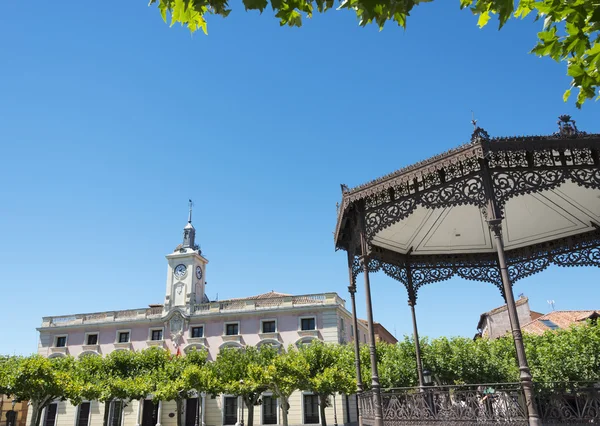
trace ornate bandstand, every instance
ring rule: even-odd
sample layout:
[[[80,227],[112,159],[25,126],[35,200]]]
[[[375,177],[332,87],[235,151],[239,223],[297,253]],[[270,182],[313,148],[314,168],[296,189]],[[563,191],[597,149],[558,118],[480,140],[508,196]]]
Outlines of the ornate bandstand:
[[[475,128],[470,143],[351,189],[342,184],[342,200],[339,206],[335,237],[336,249],[347,251],[351,296],[356,327],[355,293],[357,276],[363,272],[369,325],[372,381],[369,391],[363,391],[356,341],[360,412],[364,426],[416,424],[493,424],[501,422],[536,426],[568,422],[574,424],[600,423],[600,401],[597,389],[580,390],[578,400],[552,398],[540,399],[528,367],[512,287],[514,282],[552,266],[600,266],[600,134],[588,134],[578,130],[570,116],[560,116],[557,133],[541,136],[492,138],[473,122]],[[436,393],[425,392],[415,309],[419,290],[424,285],[456,277],[492,283],[498,288],[507,305],[520,373],[520,383],[500,385],[496,400],[503,408],[488,407],[481,402],[480,387],[470,387],[437,389]],[[419,389],[381,392],[377,367],[369,273],[380,271],[402,283],[406,290],[412,315]]]

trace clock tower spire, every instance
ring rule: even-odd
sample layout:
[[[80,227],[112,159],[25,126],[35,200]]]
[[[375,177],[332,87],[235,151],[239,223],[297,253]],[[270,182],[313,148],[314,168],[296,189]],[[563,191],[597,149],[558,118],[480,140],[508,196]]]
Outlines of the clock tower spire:
[[[186,249],[190,247],[193,251],[196,249],[195,242],[195,229],[192,224],[192,213],[193,203],[191,199],[189,201],[189,208],[188,223],[184,228],[183,243],[182,248]]]
[[[184,228],[183,237],[183,243],[176,247],[174,252],[166,256],[168,263],[166,294],[164,306],[164,310],[168,311],[176,307],[193,314],[194,305],[206,302],[205,289],[205,270],[208,260],[202,256],[201,251],[195,241],[195,229],[192,223],[192,215],[193,201],[189,200],[189,207],[188,222]]]

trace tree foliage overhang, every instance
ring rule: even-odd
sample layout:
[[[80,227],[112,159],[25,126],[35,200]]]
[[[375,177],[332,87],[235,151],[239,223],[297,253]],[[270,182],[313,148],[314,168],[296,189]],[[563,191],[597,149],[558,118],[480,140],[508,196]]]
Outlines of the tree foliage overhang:
[[[498,16],[499,28],[503,27],[509,19],[531,16],[543,22],[536,46],[529,52],[542,57],[549,57],[558,62],[566,62],[568,75],[572,78],[570,88],[565,91],[563,98],[566,102],[574,88],[578,91],[575,104],[579,108],[588,99],[599,99],[600,77],[600,0],[460,0],[460,9],[469,8],[478,18],[478,25],[482,27],[487,25],[493,15]],[[331,0],[249,0],[242,0],[246,10],[257,10],[261,13],[270,6],[282,25],[301,27],[303,14],[309,18],[317,11],[321,13],[334,8],[351,10],[355,12],[361,26],[375,23],[381,30],[387,22],[396,22],[399,26],[406,28],[408,18],[414,7],[434,0],[340,0],[339,5]],[[179,22],[193,32],[201,29],[207,34],[206,16],[211,14],[226,17],[232,12],[227,0],[150,0],[150,5],[157,4],[165,23],[170,14],[171,25]]]

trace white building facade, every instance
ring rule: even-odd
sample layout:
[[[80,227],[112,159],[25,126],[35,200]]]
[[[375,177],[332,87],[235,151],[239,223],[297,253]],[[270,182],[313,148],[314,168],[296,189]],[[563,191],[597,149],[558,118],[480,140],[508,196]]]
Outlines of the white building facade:
[[[225,347],[259,346],[265,344],[285,347],[306,343],[315,339],[332,343],[349,343],[357,336],[361,343],[367,341],[367,328],[359,322],[358,331],[352,327],[352,315],[345,307],[345,301],[335,293],[312,294],[295,296],[272,292],[251,297],[211,302],[205,295],[205,280],[208,261],[195,243],[195,229],[191,224],[191,210],[188,223],[184,229],[183,243],[167,256],[166,296],[163,305],[151,305],[147,308],[52,317],[44,317],[40,332],[38,354],[50,357],[95,354],[102,356],[116,350],[141,350],[155,345],[183,355],[191,349],[200,348],[207,350],[210,360],[215,360],[220,350]],[[148,399],[140,401],[112,402],[110,409],[110,426],[176,426],[175,401],[162,401],[156,406]],[[215,398],[200,395],[185,402],[183,417],[184,426],[195,426],[196,412],[200,412],[202,426],[237,425],[242,421],[243,402],[235,396],[221,395]],[[103,426],[104,405],[96,401],[87,401],[75,407],[66,402],[57,402],[49,406],[42,415],[42,426]],[[293,425],[316,424],[320,422],[317,396],[298,391],[290,399],[289,424]],[[327,423],[350,424],[358,422],[355,396],[336,395],[334,406],[326,408]],[[268,392],[262,397],[263,404],[254,408],[254,425],[280,424],[281,416],[278,400]]]

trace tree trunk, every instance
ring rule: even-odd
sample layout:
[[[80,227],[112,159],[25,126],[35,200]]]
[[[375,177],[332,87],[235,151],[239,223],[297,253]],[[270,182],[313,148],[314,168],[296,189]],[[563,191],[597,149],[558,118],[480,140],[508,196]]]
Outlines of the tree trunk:
[[[182,426],[182,416],[183,406],[183,402],[181,398],[178,398],[174,401],[176,401],[176,416],[177,426]]]
[[[31,409],[32,413],[30,421],[30,426],[39,426],[41,418],[43,407],[40,407],[40,403],[34,400],[31,405]]]
[[[288,419],[289,403],[288,401],[289,397],[281,397],[281,410],[282,414],[283,426],[288,426]]]
[[[246,399],[247,398],[243,398],[245,404],[247,408],[248,413],[247,414],[247,418],[246,425],[244,426],[253,426],[254,408],[254,400],[250,398]]]
[[[321,426],[327,426],[327,424],[325,410],[327,402],[327,395],[319,395],[319,408],[321,420]]]

